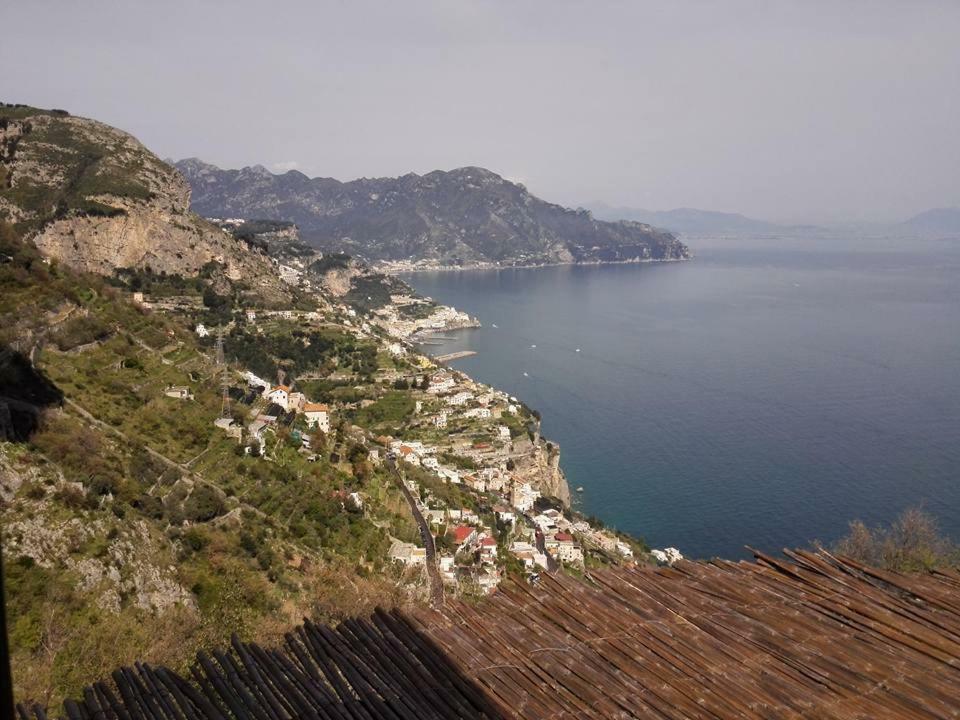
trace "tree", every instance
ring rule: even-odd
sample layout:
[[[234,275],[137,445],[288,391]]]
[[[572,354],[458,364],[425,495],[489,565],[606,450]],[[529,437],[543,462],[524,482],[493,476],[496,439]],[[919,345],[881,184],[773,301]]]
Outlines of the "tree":
[[[870,528],[858,520],[849,523],[849,534],[836,543],[832,550],[835,554],[847,556],[862,563],[900,572],[925,571],[945,567],[960,567],[960,548],[948,538],[941,534],[935,518],[915,507],[903,512],[891,526]]]
[[[327,442],[327,435],[318,426],[311,436],[311,448],[316,451],[325,447]]]

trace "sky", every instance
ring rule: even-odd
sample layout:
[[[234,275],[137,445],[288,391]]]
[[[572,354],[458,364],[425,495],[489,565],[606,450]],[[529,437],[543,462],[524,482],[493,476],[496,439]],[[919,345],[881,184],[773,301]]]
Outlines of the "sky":
[[[126,129],[163,158],[196,157],[226,168],[256,164],[344,180],[480,165],[519,182],[544,199],[573,206],[597,203],[660,210],[683,206],[728,211],[780,222],[882,222],[900,219],[931,207],[960,205],[960,6],[957,0],[706,1],[420,0],[274,1],[0,0],[0,100],[61,108]]]

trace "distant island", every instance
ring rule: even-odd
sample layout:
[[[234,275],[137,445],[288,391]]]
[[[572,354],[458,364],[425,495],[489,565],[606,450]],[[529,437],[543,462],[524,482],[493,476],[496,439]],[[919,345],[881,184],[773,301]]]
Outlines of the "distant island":
[[[781,224],[752,218],[739,213],[723,212],[684,207],[662,211],[655,211],[631,207],[613,206],[598,202],[588,206],[595,217],[608,221],[629,220],[664,229],[682,236],[728,235],[761,236],[821,234],[825,232],[841,232],[846,234],[852,231],[872,235],[879,233],[950,237],[960,235],[960,207],[950,207],[929,209],[900,222],[845,224],[830,227],[808,224]]]
[[[329,178],[310,178],[296,170],[277,175],[260,166],[226,171],[195,158],[174,163],[192,188],[192,210],[206,217],[285,220],[295,222],[303,239],[324,252],[344,252],[374,263],[446,267],[530,266],[552,264],[680,260],[690,257],[690,250],[671,232],[630,220],[602,221],[583,209],[572,210],[542,200],[529,193],[525,187],[477,166],[418,175],[412,173],[396,178],[366,178],[345,182]]]
[[[931,209],[913,216],[900,224],[899,228],[907,231],[911,231],[923,234],[950,235],[956,236],[960,235],[960,207],[948,207]]]
[[[746,234],[750,235],[780,233],[797,228],[747,217],[741,214],[688,208],[680,208],[664,211],[654,211],[630,207],[615,207],[596,202],[589,207],[596,217],[607,220],[629,220],[644,223],[656,227],[667,229],[672,232],[687,235],[720,234]]]

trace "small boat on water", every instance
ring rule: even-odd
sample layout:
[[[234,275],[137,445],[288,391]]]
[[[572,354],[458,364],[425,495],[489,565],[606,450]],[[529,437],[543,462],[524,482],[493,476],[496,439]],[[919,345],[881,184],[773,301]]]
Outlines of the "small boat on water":
[[[495,324],[491,324],[491,327],[493,328],[497,328],[499,327]]]
[[[536,349],[537,345],[535,344],[530,345],[531,349]]]
[[[579,347],[575,349],[575,352],[579,353],[580,351],[581,353],[581,349]]]
[[[579,486],[576,488],[576,492],[580,493],[584,492],[584,490],[583,486]]]
[[[523,374],[524,377],[529,377],[527,372],[524,371]]]

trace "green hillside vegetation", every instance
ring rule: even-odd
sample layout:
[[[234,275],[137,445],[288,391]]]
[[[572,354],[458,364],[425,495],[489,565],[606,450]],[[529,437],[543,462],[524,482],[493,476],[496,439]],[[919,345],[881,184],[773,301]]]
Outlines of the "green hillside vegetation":
[[[128,292],[99,277],[81,276],[43,261],[14,227],[0,223],[0,343],[32,354],[38,367],[65,396],[63,408],[49,410],[28,443],[0,443],[0,465],[27,479],[2,505],[8,600],[15,623],[11,637],[17,697],[52,705],[119,665],[139,659],[184,670],[198,647],[223,646],[235,630],[243,637],[270,643],[306,615],[333,620],[379,604],[389,606],[403,600],[394,569],[385,563],[391,537],[415,542],[418,531],[391,476],[366,462],[365,438],[340,426],[327,439],[312,435],[319,458],[312,461],[297,449],[310,430],[296,423],[268,438],[269,459],[254,457],[214,425],[222,404],[212,352],[173,316],[147,312],[130,301]],[[365,372],[375,370],[376,351],[333,329],[300,337],[278,326],[261,340],[241,333],[234,356],[247,361],[239,347],[269,348],[270,362],[299,371],[331,364]],[[182,401],[163,395],[169,385],[188,385],[195,399]],[[234,402],[233,415],[242,420],[255,409]],[[362,510],[346,499],[355,490],[365,499]]]
[[[22,123],[22,133],[2,143],[0,150],[1,166],[8,165],[16,155],[25,155],[39,163],[56,168],[60,176],[54,182],[37,177],[20,177],[14,185],[4,168],[0,177],[0,197],[32,213],[32,218],[19,222],[19,230],[34,229],[53,219],[64,217],[72,213],[100,215],[122,214],[123,210],[93,198],[100,195],[145,200],[152,197],[151,189],[143,182],[144,158],[124,147],[118,147],[100,142],[87,131],[72,122],[68,114],[21,106],[0,105],[0,130],[8,130],[13,122]]]
[[[392,277],[381,274],[373,274],[373,275],[354,278],[351,288],[344,297],[345,301],[359,310],[365,312],[373,311],[389,304],[391,293],[401,293],[409,291],[408,287]]]

